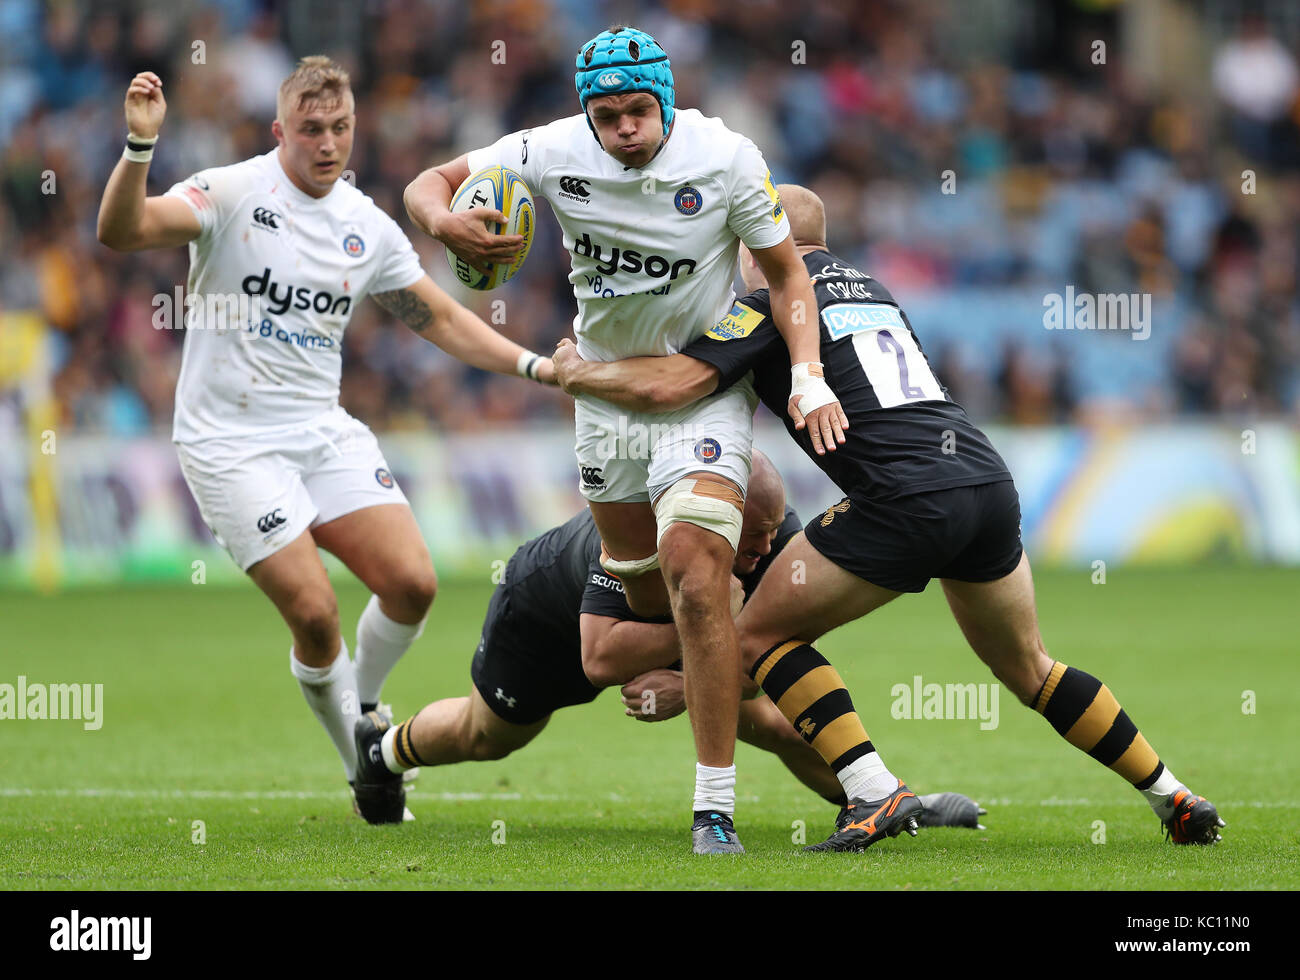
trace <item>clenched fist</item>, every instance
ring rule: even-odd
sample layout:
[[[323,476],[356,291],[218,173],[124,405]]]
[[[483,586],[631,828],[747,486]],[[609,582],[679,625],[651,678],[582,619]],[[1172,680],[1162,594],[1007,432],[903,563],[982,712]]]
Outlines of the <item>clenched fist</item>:
[[[162,82],[159,76],[152,72],[146,71],[136,75],[129,85],[125,100],[125,116],[129,132],[139,137],[149,139],[157,136],[166,112],[166,104],[162,92]]]

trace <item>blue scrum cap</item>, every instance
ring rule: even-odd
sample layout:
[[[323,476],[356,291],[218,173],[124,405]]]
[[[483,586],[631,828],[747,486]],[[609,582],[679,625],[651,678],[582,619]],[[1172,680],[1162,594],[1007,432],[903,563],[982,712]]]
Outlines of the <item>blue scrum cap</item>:
[[[604,31],[582,46],[576,60],[575,86],[585,115],[588,99],[597,96],[635,92],[647,92],[658,101],[663,119],[663,135],[667,137],[674,113],[674,83],[668,56],[652,36],[635,28],[621,27],[611,31]],[[595,132],[588,117],[588,126]]]

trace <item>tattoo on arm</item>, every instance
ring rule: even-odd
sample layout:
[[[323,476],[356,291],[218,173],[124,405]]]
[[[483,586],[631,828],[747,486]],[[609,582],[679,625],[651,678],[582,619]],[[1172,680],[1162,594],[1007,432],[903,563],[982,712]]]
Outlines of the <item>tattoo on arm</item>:
[[[411,289],[400,289],[394,291],[372,294],[375,301],[383,308],[402,321],[414,332],[421,333],[434,323],[435,315],[427,303]]]

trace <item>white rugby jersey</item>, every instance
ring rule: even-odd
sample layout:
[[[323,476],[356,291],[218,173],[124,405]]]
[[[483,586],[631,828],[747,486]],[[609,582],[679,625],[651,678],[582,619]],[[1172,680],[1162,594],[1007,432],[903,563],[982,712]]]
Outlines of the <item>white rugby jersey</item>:
[[[274,151],[236,164],[205,170],[170,188],[166,194],[186,200],[197,216],[203,231],[189,245],[190,269],[186,291],[196,300],[186,315],[187,330],[175,400],[173,439],[179,442],[247,434],[291,426],[334,408],[339,396],[342,335],[356,306],[367,294],[409,287],[424,275],[415,251],[397,224],[367,196],[341,178],[322,199],[306,195],[289,180]]]
[[[769,248],[787,237],[790,227],[762,155],[751,141],[694,109],[678,109],[670,138],[657,156],[642,169],[625,167],[602,149],[581,114],[512,134],[467,155],[471,173],[497,164],[518,171],[535,195],[548,201],[560,224],[572,264],[570,278],[579,310],[574,322],[579,352],[584,358],[606,361],[630,356],[674,354],[699,337],[731,311],[739,240],[752,248]]]

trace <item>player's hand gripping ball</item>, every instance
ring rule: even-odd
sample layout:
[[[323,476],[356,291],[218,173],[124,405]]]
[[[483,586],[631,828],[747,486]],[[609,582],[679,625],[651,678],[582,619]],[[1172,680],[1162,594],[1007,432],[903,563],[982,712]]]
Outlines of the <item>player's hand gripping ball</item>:
[[[531,248],[535,226],[535,208],[532,195],[523,178],[513,170],[499,166],[491,166],[472,174],[454,194],[450,206],[451,213],[462,213],[473,208],[486,208],[501,212],[507,219],[503,222],[486,222],[487,231],[499,235],[519,235],[523,237],[523,248],[509,263],[499,263],[489,266],[486,274],[480,272],[448,248],[446,253],[449,264],[459,280],[469,288],[486,291],[491,290],[510,280],[521,268]]]

